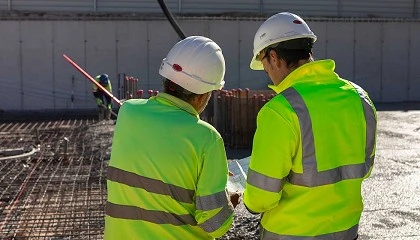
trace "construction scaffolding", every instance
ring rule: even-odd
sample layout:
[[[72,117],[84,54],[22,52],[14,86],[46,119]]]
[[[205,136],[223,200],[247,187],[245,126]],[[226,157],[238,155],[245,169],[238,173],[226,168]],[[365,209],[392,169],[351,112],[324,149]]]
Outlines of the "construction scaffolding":
[[[104,208],[106,200],[106,168],[109,157],[113,130],[113,121],[94,122],[94,116],[88,118],[44,121],[25,120],[5,122],[0,122],[0,239],[102,239],[104,223]]]

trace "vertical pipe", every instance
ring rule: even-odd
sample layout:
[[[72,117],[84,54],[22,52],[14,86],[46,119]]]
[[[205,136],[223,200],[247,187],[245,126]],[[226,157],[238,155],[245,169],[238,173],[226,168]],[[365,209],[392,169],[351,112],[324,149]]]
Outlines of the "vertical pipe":
[[[249,111],[250,107],[249,100],[249,88],[246,88],[245,91],[246,91],[245,102],[244,112],[245,116],[245,127],[244,125],[245,133],[245,140],[244,144],[246,148],[250,147],[251,146],[249,140],[250,132],[250,126],[249,122],[250,116]]]
[[[95,13],[97,10],[97,0],[93,0],[93,9]]]
[[[138,80],[140,79],[136,78],[135,81],[135,90],[137,93],[138,89]]]
[[[69,139],[66,137],[64,137],[64,154],[67,155],[68,153],[68,147]]]
[[[133,98],[134,94],[134,77],[130,77],[130,87],[131,85],[130,89],[131,87],[130,94],[130,98]]]
[[[232,145],[235,150],[237,147],[237,136],[238,132],[237,131],[238,123],[237,104],[237,89],[232,89],[232,99],[231,103],[232,109],[231,129],[232,141],[233,141]]]
[[[141,99],[143,94],[143,90],[138,90],[137,93],[137,98]]]
[[[129,93],[128,78],[124,73],[124,85],[125,83],[124,87],[125,99],[128,99]]]
[[[12,9],[12,0],[8,0],[8,10],[11,11]]]
[[[260,0],[259,3],[259,11],[260,15],[262,15],[264,11],[263,4],[264,6],[263,0]]]
[[[131,77],[129,76],[127,76],[127,99],[130,99],[131,91]]]

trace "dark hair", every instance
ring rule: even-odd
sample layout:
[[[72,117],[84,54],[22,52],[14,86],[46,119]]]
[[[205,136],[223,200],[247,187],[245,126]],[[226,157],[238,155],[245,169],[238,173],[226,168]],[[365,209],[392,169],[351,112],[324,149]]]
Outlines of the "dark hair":
[[[163,92],[164,92],[178,98],[183,100],[187,102],[191,102],[193,99],[199,95],[191,92],[185,89],[172,81],[168,79],[164,78],[163,81]]]
[[[284,60],[289,68],[296,67],[298,64],[299,60],[307,60],[311,58],[314,40],[310,38],[300,38],[298,39],[294,39],[290,40],[274,45],[272,45],[266,48],[266,56],[272,50],[274,50],[280,58]]]

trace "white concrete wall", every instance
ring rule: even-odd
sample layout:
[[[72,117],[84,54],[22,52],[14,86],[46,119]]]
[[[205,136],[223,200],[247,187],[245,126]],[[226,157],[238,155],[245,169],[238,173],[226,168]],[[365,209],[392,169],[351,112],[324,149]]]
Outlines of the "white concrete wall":
[[[118,94],[118,74],[126,74],[140,79],[138,88],[161,90],[161,78],[158,71],[161,61],[170,49],[179,39],[169,22],[163,20],[137,21],[132,20],[106,21],[26,21],[10,20],[0,22],[0,95],[4,101],[0,101],[0,109],[15,110],[89,108],[95,107],[92,95],[90,82],[61,56],[66,54],[93,76],[104,72],[109,74],[114,88],[114,95]],[[420,22],[413,21],[409,22],[317,21],[307,21],[318,37],[314,50],[316,59],[331,58],[336,61],[337,71],[342,77],[352,80],[366,89],[374,101],[383,102],[420,101],[420,69],[418,65],[417,57],[420,53]],[[249,20],[183,20],[179,22],[186,35],[203,35],[211,38],[221,46],[226,60],[226,89],[240,88],[265,89],[270,81],[264,72],[249,70],[249,63],[252,56],[252,44],[254,34],[262,22]]]

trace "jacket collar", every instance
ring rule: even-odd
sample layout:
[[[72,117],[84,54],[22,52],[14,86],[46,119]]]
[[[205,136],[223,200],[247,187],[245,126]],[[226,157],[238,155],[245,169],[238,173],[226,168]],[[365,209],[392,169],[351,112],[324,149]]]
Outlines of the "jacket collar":
[[[290,73],[280,84],[276,85],[268,85],[268,87],[275,91],[278,94],[295,84],[295,83],[304,81],[313,80],[310,76],[316,76],[317,79],[321,79],[324,77],[339,77],[334,71],[335,67],[335,61],[328,59],[324,60],[320,60],[307,63],[299,67]]]
[[[199,114],[198,113],[193,106],[185,101],[166,93],[160,92],[155,96],[151,97],[151,99],[155,99],[158,101],[164,102],[170,105],[176,106],[177,107],[181,109],[198,118],[199,118]]]

